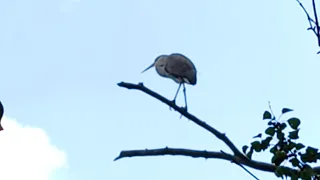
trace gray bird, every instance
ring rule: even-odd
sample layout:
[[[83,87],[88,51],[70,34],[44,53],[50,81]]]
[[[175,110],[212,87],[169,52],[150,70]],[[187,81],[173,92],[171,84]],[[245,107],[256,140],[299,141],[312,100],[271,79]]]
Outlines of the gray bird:
[[[1,120],[3,116],[4,112],[4,109],[2,104],[0,100],[0,131],[4,130],[3,129],[3,128],[1,124]]]
[[[161,55],[156,58],[153,64],[152,64],[142,72],[142,73],[155,66],[155,68],[158,74],[163,77],[173,79],[177,84],[178,82],[179,86],[174,98],[173,101],[175,103],[176,98],[180,89],[181,85],[183,85],[183,89],[185,102],[185,108],[187,111],[187,101],[185,83],[192,85],[196,85],[197,81],[197,71],[194,65],[190,59],[183,55],[179,53],[173,53],[169,55]]]

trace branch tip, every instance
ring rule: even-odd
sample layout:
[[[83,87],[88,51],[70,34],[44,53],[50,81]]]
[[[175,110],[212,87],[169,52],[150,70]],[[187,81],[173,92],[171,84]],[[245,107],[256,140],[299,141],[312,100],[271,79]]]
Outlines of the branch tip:
[[[123,80],[122,82],[117,83],[118,86],[123,87],[123,82],[124,84]]]

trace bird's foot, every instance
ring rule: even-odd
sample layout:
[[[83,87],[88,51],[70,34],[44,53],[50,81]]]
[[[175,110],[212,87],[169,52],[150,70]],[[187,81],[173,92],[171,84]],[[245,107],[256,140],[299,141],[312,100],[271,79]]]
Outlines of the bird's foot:
[[[181,119],[183,115],[181,113],[180,118]]]
[[[186,105],[185,107],[182,107],[183,110],[187,112],[188,109]]]
[[[173,100],[169,102],[173,103],[172,104],[176,105],[175,100]],[[170,112],[172,108],[169,106],[169,107]]]
[[[187,106],[186,107],[182,107],[180,108],[186,112],[187,112]],[[182,117],[182,113],[180,116],[180,120]]]

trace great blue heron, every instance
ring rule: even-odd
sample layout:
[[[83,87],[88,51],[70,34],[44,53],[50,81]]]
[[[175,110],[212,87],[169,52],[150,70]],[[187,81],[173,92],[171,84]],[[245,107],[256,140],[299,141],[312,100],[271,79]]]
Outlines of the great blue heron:
[[[174,98],[173,100],[174,104],[180,88],[182,84],[183,86],[184,97],[185,103],[185,108],[187,111],[187,101],[185,83],[192,85],[196,85],[197,81],[197,71],[194,65],[190,59],[183,55],[179,53],[173,53],[169,55],[161,55],[156,58],[153,64],[152,64],[142,72],[142,73],[154,66],[158,74],[163,77],[169,78],[173,80],[177,83],[179,84],[179,86]]]
[[[1,120],[3,116],[4,112],[4,109],[2,104],[0,100],[0,131],[4,130],[3,129],[3,128],[1,124]]]

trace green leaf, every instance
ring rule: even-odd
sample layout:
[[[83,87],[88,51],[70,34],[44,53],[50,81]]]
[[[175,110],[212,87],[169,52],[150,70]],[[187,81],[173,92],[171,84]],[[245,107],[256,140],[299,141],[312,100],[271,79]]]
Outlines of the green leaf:
[[[299,130],[294,130],[296,131],[289,132],[289,136],[287,136],[291,139],[298,139],[299,138],[298,134]]]
[[[299,144],[296,144],[295,148],[296,146],[296,150],[299,150],[305,147],[306,146],[301,143],[297,143]]]
[[[292,173],[290,174],[291,176],[291,180],[298,180],[299,178],[297,174],[296,173]]]
[[[276,123],[272,121],[269,121],[268,123],[269,127],[270,125],[275,126]]]
[[[272,158],[272,163],[273,163],[277,166],[278,166],[287,158],[287,154],[285,152],[281,151],[277,151],[273,157]]]
[[[255,141],[251,143],[251,146],[253,149],[254,150],[257,152],[260,152],[261,150],[261,143],[259,141]]]
[[[293,111],[293,110],[288,108],[284,108],[283,107],[282,112],[284,115],[285,113]]]
[[[283,180],[283,177],[286,173],[287,175],[287,170],[283,167],[279,166],[281,167],[277,167],[275,171],[276,172],[274,172],[277,177],[281,177]]]
[[[254,138],[261,138],[262,136],[262,134],[260,132],[259,134],[253,137]]]
[[[270,151],[272,154],[275,154],[277,150],[277,147],[275,146],[271,148]]]
[[[306,163],[307,162],[316,162],[318,158],[318,149],[308,146],[306,150],[306,153],[300,155],[301,160]]]
[[[265,111],[263,114],[263,120],[267,119],[271,119],[272,117],[271,113],[269,111]]]
[[[252,157],[253,152],[253,148],[251,147],[249,152],[246,154],[249,159],[253,158]]]
[[[248,148],[247,144],[246,146],[245,144],[242,148],[243,153],[245,154]]]
[[[285,134],[283,132],[279,131],[277,133],[277,138],[279,141],[283,141],[284,139]]]
[[[274,172],[277,177],[281,177],[283,180],[285,176],[286,177],[288,174],[292,174],[290,171],[290,169],[282,166],[278,166],[280,167],[276,167],[275,172]],[[292,178],[291,180],[293,180]]]
[[[267,139],[262,140],[261,144],[261,148],[263,151],[267,149],[269,146],[272,139],[272,137],[268,136],[270,137],[265,138]]]
[[[298,118],[292,117],[294,118],[290,118],[288,121],[289,124],[292,129],[298,129],[299,126],[301,122],[300,121]]]
[[[268,127],[265,131],[265,132],[267,135],[274,136],[275,132],[275,128],[273,127]]]
[[[307,154],[301,154],[300,157],[301,161],[305,163],[312,162],[316,162],[316,159],[315,161],[316,158],[314,158],[311,156]]]
[[[295,148],[297,144],[294,142],[289,141],[288,148],[289,152],[290,151],[294,148]]]
[[[280,126],[280,130],[283,131],[285,129],[287,125],[285,123],[281,123]]]
[[[282,146],[282,150],[286,152],[289,152],[289,147],[290,149],[289,145],[285,144]]]
[[[301,170],[303,171],[300,171],[300,175],[301,179],[307,180],[311,180],[312,177],[314,172],[313,171],[313,170],[310,166],[306,165],[306,167]]]
[[[319,149],[308,146],[306,150],[307,155],[308,154],[313,154],[311,155],[317,154],[318,150]]]
[[[294,167],[298,167],[299,165],[299,160],[295,157],[296,158],[292,158],[290,161],[293,166]]]

